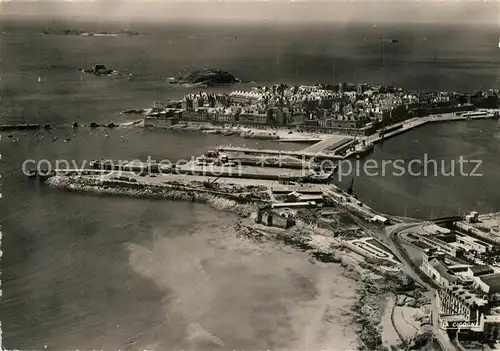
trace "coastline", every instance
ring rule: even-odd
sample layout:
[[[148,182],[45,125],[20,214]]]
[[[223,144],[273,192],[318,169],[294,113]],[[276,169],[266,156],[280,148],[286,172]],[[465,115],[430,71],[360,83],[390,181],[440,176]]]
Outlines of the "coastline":
[[[356,286],[353,304],[349,306],[348,318],[356,325],[355,333],[359,339],[358,350],[367,350],[378,349],[383,343],[380,323],[383,315],[383,305],[388,293],[412,283],[411,278],[403,277],[396,271],[380,269],[375,265],[369,263],[361,256],[347,249],[341,239],[335,238],[328,229],[322,229],[313,223],[308,223],[299,219],[294,227],[290,229],[273,228],[254,223],[255,214],[259,207],[258,203],[241,193],[232,193],[196,188],[199,182],[167,183],[151,185],[112,180],[104,181],[95,177],[79,176],[54,176],[45,181],[51,187],[73,192],[87,193],[100,196],[127,196],[143,198],[192,201],[206,204],[218,210],[237,214],[240,218],[236,224],[236,236],[260,242],[268,241],[289,246],[296,250],[308,253],[310,259],[319,264],[338,264],[342,269],[342,275],[354,282]],[[306,335],[306,339],[311,337]]]
[[[191,7],[158,12],[155,4],[138,4],[130,11],[97,4],[73,9],[33,9],[12,3],[3,26],[6,52],[1,80],[5,156],[3,173],[5,209],[3,262],[5,277],[3,315],[5,349],[115,348],[120,349],[180,349],[396,350],[413,349],[408,331],[415,325],[422,332],[419,320],[411,314],[413,306],[401,306],[410,294],[392,289],[408,276],[419,285],[430,283],[418,273],[427,273],[429,266],[421,265],[422,248],[408,233],[418,230],[395,231],[419,217],[425,230],[448,228],[461,234],[465,220],[448,225],[443,218],[493,211],[500,207],[500,190],[494,186],[500,166],[494,155],[500,151],[500,121],[437,120],[410,126],[411,119],[469,104],[479,108],[500,103],[496,46],[497,31],[479,16],[439,19],[430,12],[408,22],[389,13],[400,10],[388,4],[386,14],[375,4],[365,17],[385,17],[354,23],[333,8],[332,16],[305,6],[312,18],[299,13],[300,21],[288,21],[284,12],[260,26],[250,18],[256,14],[235,9],[240,20],[206,21],[199,17],[231,17],[220,12]],[[68,175],[110,173],[92,164],[103,160],[125,165],[117,170],[134,170],[136,183],[157,184],[165,188],[135,186],[133,181],[100,186],[63,181],[51,187],[38,176],[68,168]],[[274,215],[300,217],[288,230],[269,226],[268,217],[255,224],[255,213],[261,202],[239,201],[237,194],[220,194],[223,183],[269,187]],[[169,84],[169,77],[210,66],[227,69],[238,77],[256,81],[220,87]],[[301,158],[296,167],[332,172],[331,182],[310,185],[309,179],[295,179],[291,156],[264,154],[265,149],[342,156],[352,152],[352,160],[323,162],[318,158]],[[278,180],[216,177],[220,165],[250,173],[251,161],[264,160],[254,173],[272,174],[289,173]],[[462,154],[468,160],[482,160],[481,177],[441,176]],[[101,77],[76,71],[101,62],[121,72],[119,76]],[[414,161],[437,161],[435,176],[421,177]],[[393,252],[401,262],[387,269],[377,258],[382,251]],[[438,294],[433,295],[432,321],[437,328],[442,324]],[[40,34],[43,28],[53,32],[80,27],[82,33],[65,36]],[[344,152],[334,140],[337,135],[358,144]],[[398,158],[405,162],[404,176],[387,163]],[[363,155],[359,150],[366,138],[375,138],[383,134]],[[118,35],[121,28],[141,31],[137,39]],[[143,126],[148,109],[158,120],[149,120],[159,128]],[[182,124],[193,120],[187,128],[160,128],[171,123]],[[244,152],[226,152],[218,148],[243,146]],[[294,205],[293,201],[317,199],[316,204]],[[409,129],[391,129],[402,119]],[[211,101],[212,96],[230,96],[228,101]],[[386,170],[365,170],[376,162]],[[483,220],[497,230],[494,217]],[[203,121],[213,121],[214,129],[202,126]],[[418,251],[401,241],[410,238]],[[252,92],[262,93],[263,99],[253,99]],[[403,15],[417,17],[410,7]],[[176,167],[159,167],[165,160]],[[184,159],[191,164],[178,170]],[[482,22],[472,28],[466,22]],[[472,252],[478,259],[488,256]]]
[[[402,134],[428,124],[437,123],[449,123],[461,121],[482,120],[486,119],[497,120],[496,113],[500,112],[500,109],[478,109],[486,115],[472,116],[464,114],[450,113],[436,114],[408,119],[402,122],[398,122],[384,127],[369,135],[363,136],[356,136],[339,133],[307,132],[289,128],[275,128],[271,126],[265,126],[261,128],[242,126],[214,125],[208,122],[185,121],[180,124],[165,126],[149,126],[144,122],[137,122],[128,125],[147,128],[180,131],[193,131],[208,134],[217,134],[227,136],[237,135],[244,138],[270,140],[278,142],[289,142],[310,144],[312,146],[304,148],[304,155],[310,153],[307,149],[313,149],[332,139],[351,141],[355,149],[347,151],[341,144],[339,148],[340,154],[337,150],[319,149],[315,154],[326,155],[340,159],[346,159],[364,156],[372,152],[374,145],[388,139]],[[385,128],[390,131],[385,133]],[[257,150],[248,150],[254,152]]]
[[[197,189],[173,185],[150,186],[144,185],[139,188],[130,186],[134,184],[121,181],[106,182],[104,186],[99,180],[93,179],[89,179],[61,176],[55,176],[46,180],[46,184],[53,188],[58,188],[73,192],[79,192],[105,196],[108,195],[171,200],[193,201],[207,204],[218,210],[232,212],[242,216],[247,216],[258,208],[255,205],[242,203],[230,198],[230,193],[225,197],[220,194],[208,190],[203,192],[201,189]],[[115,186],[112,186],[114,182]]]

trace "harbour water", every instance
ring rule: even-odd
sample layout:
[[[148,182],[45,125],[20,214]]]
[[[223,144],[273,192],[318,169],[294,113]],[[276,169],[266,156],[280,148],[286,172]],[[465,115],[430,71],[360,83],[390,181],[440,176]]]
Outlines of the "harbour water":
[[[1,165],[2,285],[3,295],[0,305],[4,346],[10,349],[78,349],[174,349],[179,347],[204,350],[218,342],[213,338],[195,336],[198,324],[224,342],[224,349],[329,348],[328,341],[313,338],[314,332],[305,328],[317,305],[331,305],[339,314],[352,301],[354,282],[344,281],[335,265],[325,268],[311,264],[304,255],[274,246],[259,246],[234,239],[234,215],[220,213],[200,204],[88,196],[70,194],[29,181],[20,172],[24,159],[67,159],[79,162],[103,157],[124,160],[153,158],[174,160],[191,157],[219,144],[245,145],[252,147],[299,149],[305,146],[210,135],[134,129],[99,130],[60,128],[53,131],[14,132],[17,144],[1,133]],[[129,117],[117,114],[124,109],[148,107],[152,101],[181,96],[186,91],[167,84],[165,79],[182,71],[208,67],[225,68],[242,79],[266,83],[313,83],[332,79],[391,83],[418,90],[457,90],[486,89],[499,84],[496,32],[462,32],[462,28],[383,28],[387,37],[398,37],[400,44],[386,50],[384,58],[385,68],[381,70],[380,44],[363,37],[378,34],[359,27],[294,28],[220,27],[156,27],[119,28],[148,32],[144,37],[97,37],[42,36],[35,34],[50,23],[2,22],[0,30],[13,33],[0,38],[1,67],[0,76],[0,123],[50,123],[57,126],[94,122],[122,121]],[[482,160],[482,177],[358,176],[354,190],[362,200],[381,212],[427,218],[472,209],[483,211],[500,208],[500,189],[497,185],[499,141],[496,120],[428,125],[375,146],[374,160],[422,158],[425,152],[430,158],[456,160],[461,156]],[[130,79],[84,75],[76,70],[102,62],[114,69],[134,72]],[[333,338],[355,340],[352,327],[330,328]],[[103,23],[79,25],[90,30],[110,30]],[[330,296],[329,288],[344,285],[344,290]]]

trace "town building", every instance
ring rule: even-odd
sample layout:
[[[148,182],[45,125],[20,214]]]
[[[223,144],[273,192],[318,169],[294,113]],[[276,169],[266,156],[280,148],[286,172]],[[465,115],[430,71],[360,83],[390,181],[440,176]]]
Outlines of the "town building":
[[[242,104],[253,104],[258,102],[261,101],[264,96],[262,93],[254,91],[244,91],[236,90],[238,91],[234,91],[229,94],[230,98],[233,103]]]
[[[474,211],[473,211],[465,217],[466,221],[470,223],[477,223],[478,221],[478,212]]]
[[[389,224],[389,222],[387,218],[379,215],[375,215],[369,220],[373,223],[388,224]]]
[[[440,285],[444,287],[449,286],[459,280],[447,266],[445,263],[445,253],[440,251],[435,250],[431,250],[427,253],[424,253],[422,260],[421,267],[422,271],[435,281]]]
[[[439,235],[419,235],[418,238],[421,242],[431,247],[439,250],[451,256],[458,257],[462,256],[464,252],[463,248],[455,243],[456,241],[456,236],[453,234],[441,234]]]
[[[478,297],[478,295],[471,284],[466,284],[458,283],[456,284],[452,284],[438,291],[437,297],[439,309],[442,316],[454,316],[453,320],[467,322],[473,324],[479,324],[482,315],[488,312],[488,300],[482,297]],[[444,321],[451,321],[453,318],[440,318]]]
[[[354,85],[340,82],[337,86],[319,84],[312,86],[290,86],[283,84],[253,88],[251,91],[235,90],[229,94],[202,92],[188,94],[180,101],[156,102],[149,114],[149,118],[157,113],[175,117],[166,110],[171,108],[183,111],[180,120],[252,125],[256,127],[273,126],[293,126],[303,131],[357,135],[369,135],[378,128],[415,116],[459,110],[474,109],[473,105],[467,105],[467,99],[470,95],[443,92],[429,93],[411,93],[400,88],[362,84]],[[470,214],[467,220],[472,222],[478,220]],[[237,110],[230,112],[226,111],[229,106]],[[156,121],[148,120],[148,124],[156,124]],[[475,99],[482,99],[478,94]],[[497,94],[492,92],[485,95]],[[497,100],[497,95],[493,95]]]
[[[495,246],[491,244],[481,240],[474,238],[468,235],[458,233],[456,234],[457,242],[468,251],[474,251],[480,253],[485,253],[491,251],[494,247]]]
[[[236,121],[241,124],[250,125],[261,125],[268,124],[268,116],[266,112],[266,114],[258,113],[242,113],[234,119]]]
[[[217,116],[217,120],[218,122],[231,124],[235,122],[235,118],[234,114],[226,112],[222,113]]]
[[[446,266],[444,253],[432,250],[423,258],[422,269],[443,287],[436,292],[436,303],[438,308],[440,328],[446,331],[452,339],[456,337],[460,340],[477,340],[484,342],[495,340],[500,337],[500,275],[492,267],[485,265],[464,265]]]
[[[500,284],[498,275],[495,273],[485,286],[480,287],[473,281],[458,282],[447,287],[437,291],[436,298],[436,302],[438,306],[440,328],[444,330],[449,334],[451,338],[455,338],[460,341],[479,341],[484,343],[500,339],[500,299],[498,293]],[[490,291],[492,293],[485,293],[482,289]]]

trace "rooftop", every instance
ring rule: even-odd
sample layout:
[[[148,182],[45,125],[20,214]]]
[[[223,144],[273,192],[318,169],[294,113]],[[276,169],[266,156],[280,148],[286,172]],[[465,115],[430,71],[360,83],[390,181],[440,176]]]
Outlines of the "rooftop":
[[[456,284],[454,284],[454,285],[450,287],[452,294],[458,297],[467,304],[471,304],[473,303],[479,306],[486,305],[488,304],[488,300],[482,298],[477,296],[475,291],[473,289]]]
[[[376,216],[373,216],[372,220],[375,221],[383,221],[381,222],[387,221],[387,218],[384,217],[379,215],[374,215]]]
[[[453,274],[452,274],[445,264],[436,258],[432,258],[429,263],[432,267],[444,278],[450,282],[454,282],[460,279]]]
[[[450,230],[439,226],[435,224],[429,224],[431,225],[426,225],[424,228],[425,232],[429,233],[433,233],[448,234],[452,232]]]
[[[323,195],[321,194],[317,194],[319,195],[300,195],[299,199],[301,200],[299,201],[310,201],[323,200]]]

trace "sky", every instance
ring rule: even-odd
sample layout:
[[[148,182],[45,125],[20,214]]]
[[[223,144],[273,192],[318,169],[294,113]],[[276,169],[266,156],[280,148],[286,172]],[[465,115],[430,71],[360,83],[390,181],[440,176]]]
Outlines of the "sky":
[[[158,0],[154,1],[128,0],[60,0],[56,1],[38,0],[0,0],[0,16],[22,16],[67,17],[131,20],[159,20],[172,19],[190,21],[198,20],[202,21],[281,22],[397,22],[424,23],[452,23],[500,25],[500,3],[496,1],[484,1],[416,0],[351,0],[311,1],[275,0],[264,1],[246,0],[210,0],[186,1]]]

